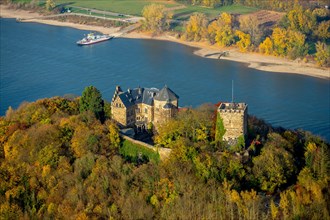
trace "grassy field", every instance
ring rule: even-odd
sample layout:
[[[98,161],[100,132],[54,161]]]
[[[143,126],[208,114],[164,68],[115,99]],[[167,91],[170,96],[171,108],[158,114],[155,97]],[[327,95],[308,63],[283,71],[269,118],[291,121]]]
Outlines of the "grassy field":
[[[157,163],[160,161],[160,157],[158,153],[152,150],[140,145],[135,144],[127,140],[125,140],[122,142],[122,146],[121,146],[119,151],[122,156],[128,161],[136,164],[140,161],[141,162],[153,161],[153,162]],[[139,159],[139,155],[140,153],[140,157]]]
[[[141,16],[142,8],[152,3],[162,4],[169,8],[180,6],[180,4],[171,2],[163,1],[141,0],[77,0],[71,2],[67,0],[56,0],[56,4],[68,4],[74,6],[110,11],[119,13],[132,15]],[[210,8],[198,6],[191,6],[187,5],[185,8],[172,11],[174,14],[174,18],[185,20],[194,12],[199,12],[203,13],[212,18],[223,12],[242,14],[252,13],[259,9],[248,7],[235,5],[227,6],[216,8]]]
[[[140,0],[86,0],[78,0],[70,2],[71,1],[65,0],[57,0],[55,4],[72,3],[69,5],[75,6],[105,10],[119,13],[132,15],[141,16],[142,9],[147,5],[148,5],[155,2],[154,1]],[[168,8],[175,7],[179,5],[180,4],[173,3],[169,3],[163,2],[165,3],[158,3],[164,5]]]

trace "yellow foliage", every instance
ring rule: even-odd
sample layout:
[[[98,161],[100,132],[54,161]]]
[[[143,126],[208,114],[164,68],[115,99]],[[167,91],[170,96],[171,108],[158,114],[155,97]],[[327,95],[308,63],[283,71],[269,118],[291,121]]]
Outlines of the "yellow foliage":
[[[206,32],[207,22],[206,16],[204,14],[200,13],[195,13],[197,14],[192,15],[186,25],[186,36],[187,40],[192,40],[197,41],[201,40],[204,36]]]
[[[26,157],[24,158],[25,160],[27,156],[25,150],[26,152],[27,147],[29,144],[29,139],[27,135],[24,131],[20,130],[16,130],[10,137],[6,143],[4,145],[4,155],[7,160],[15,160],[19,161],[21,159],[19,158]]]
[[[318,65],[321,66],[326,66],[326,67],[330,65],[330,46],[328,46],[324,43],[318,42],[316,44],[316,50],[315,59]]]
[[[220,19],[222,24],[225,25],[231,26],[232,24],[232,16],[229,14],[224,12],[224,13],[221,14]]]
[[[241,52],[246,52],[249,48],[251,45],[251,37],[250,35],[238,30],[235,33],[236,35],[239,39],[240,40],[236,42],[236,44],[239,48]]]
[[[42,177],[45,178],[49,176],[51,169],[50,165],[45,165],[44,167],[43,165],[42,172]]]
[[[270,204],[271,212],[272,219],[276,219],[278,215],[279,210],[278,207],[277,208],[273,200],[272,199]]]
[[[235,203],[240,203],[241,201],[240,195],[239,194],[236,190],[232,190],[230,196],[230,200]]]
[[[164,5],[156,4],[152,4],[144,7],[142,11],[142,15],[145,19],[143,23],[146,30],[149,30],[156,33],[161,32],[165,30],[169,27],[169,22],[173,15],[169,12],[164,9],[166,9]]]
[[[287,32],[285,29],[281,28],[274,28],[272,36],[273,43],[274,49],[274,55],[279,56],[281,56],[286,55],[287,39]]]

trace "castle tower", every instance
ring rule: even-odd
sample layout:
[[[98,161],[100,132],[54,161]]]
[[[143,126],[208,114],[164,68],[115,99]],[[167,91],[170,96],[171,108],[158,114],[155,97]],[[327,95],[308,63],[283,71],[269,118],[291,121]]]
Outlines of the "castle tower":
[[[218,116],[216,117],[220,117],[225,131],[222,137],[223,139],[224,140],[230,143],[235,143],[240,136],[246,137],[247,133],[247,121],[248,105],[244,103],[221,103],[217,111],[218,112]],[[221,132],[218,127],[217,128],[217,132]]]
[[[165,85],[163,89],[160,90],[158,94],[154,97],[154,124],[156,128],[159,124],[160,124],[168,120],[174,116],[177,112],[178,108],[178,101],[179,97],[170,89]]]

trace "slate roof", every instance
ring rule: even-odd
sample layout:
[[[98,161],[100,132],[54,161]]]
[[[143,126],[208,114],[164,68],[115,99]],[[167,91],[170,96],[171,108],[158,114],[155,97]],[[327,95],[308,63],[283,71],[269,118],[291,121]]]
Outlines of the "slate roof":
[[[122,101],[125,106],[126,107],[130,107],[136,104],[143,103],[149,105],[153,105],[153,101],[154,97],[155,96],[159,93],[159,89],[155,88],[139,88],[141,87],[133,89],[128,89],[127,91],[119,93],[118,95],[119,97]]]
[[[154,99],[160,101],[173,101],[178,99],[180,97],[176,94],[170,89],[165,85],[164,88],[163,87],[155,97]]]
[[[128,89],[128,90],[124,92],[120,91],[118,95],[119,97],[122,101],[125,106],[126,107],[130,107],[136,104],[143,103],[149,105],[153,105],[153,103],[154,99],[160,101],[167,101],[167,102],[176,100],[180,97],[177,95],[170,89],[165,85],[161,90],[160,90],[156,88],[142,88]],[[163,107],[168,108],[170,108],[174,105],[169,105],[170,103],[167,104]]]

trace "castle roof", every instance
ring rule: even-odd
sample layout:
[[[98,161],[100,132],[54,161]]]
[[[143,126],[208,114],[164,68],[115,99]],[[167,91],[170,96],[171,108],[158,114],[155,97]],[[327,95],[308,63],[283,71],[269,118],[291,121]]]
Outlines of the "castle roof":
[[[128,107],[132,106],[136,104],[143,103],[148,105],[152,105],[153,103],[154,96],[156,96],[159,92],[160,91],[156,88],[139,88],[141,87],[133,89],[128,89],[127,91],[119,93],[118,96],[126,107]]]
[[[160,101],[169,101],[167,100],[171,101],[176,100],[180,97],[176,94],[169,88],[165,85],[164,88],[163,87],[155,97],[154,99]]]

